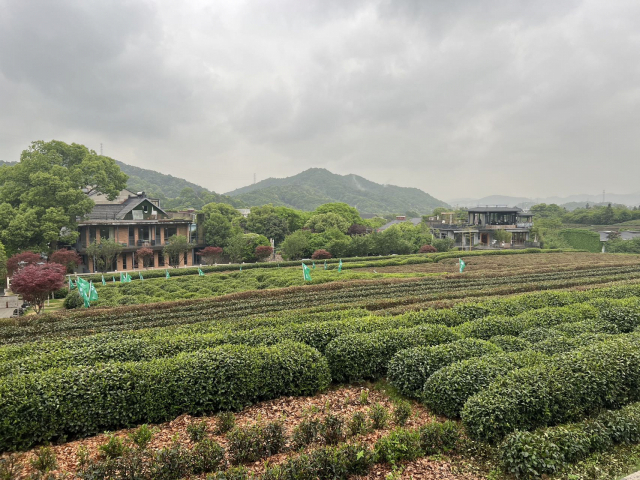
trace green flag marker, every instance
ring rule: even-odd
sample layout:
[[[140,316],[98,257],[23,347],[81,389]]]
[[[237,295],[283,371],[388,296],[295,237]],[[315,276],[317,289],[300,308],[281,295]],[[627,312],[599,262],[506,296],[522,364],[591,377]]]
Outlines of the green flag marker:
[[[142,280],[144,280],[143,276],[141,272],[139,272],[139,276],[140,280],[144,281]]]
[[[338,272],[341,272],[342,270],[342,261],[340,258],[338,268]]]
[[[310,271],[309,267],[302,263],[303,275],[305,281],[311,281],[312,279],[310,275]]]
[[[312,262],[312,269],[313,269],[317,268],[315,266],[315,262]]]
[[[105,280],[104,275],[102,275],[102,285],[106,285],[106,281]]]
[[[459,270],[461,274],[464,270],[466,266],[466,264],[460,257],[459,260]]]
[[[90,285],[88,299],[89,297],[89,302],[98,300],[98,294],[96,289],[95,286],[94,287],[92,283]]]
[[[112,276],[112,283],[116,283],[116,281],[115,276]]]
[[[170,275],[168,269],[166,269],[165,272],[165,278],[168,279],[170,278]]]
[[[324,264],[324,270],[327,270],[327,263],[325,259]]]
[[[127,281],[128,283],[132,281],[132,279],[129,273],[127,273]]]
[[[242,265],[241,264],[239,270],[241,273],[242,269]]]
[[[70,277],[69,279],[69,290],[71,290],[75,288],[76,288],[76,286],[71,279]]]
[[[199,276],[205,276],[205,275],[201,269],[199,268],[198,267],[198,272]]]

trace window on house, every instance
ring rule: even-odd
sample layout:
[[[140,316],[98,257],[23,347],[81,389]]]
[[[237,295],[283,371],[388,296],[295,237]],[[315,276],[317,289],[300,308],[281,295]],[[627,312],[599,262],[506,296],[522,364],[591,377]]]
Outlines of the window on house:
[[[143,211],[144,213],[148,213],[148,205],[144,204],[146,205],[143,205]]]
[[[126,270],[127,268],[127,255],[125,254],[122,255],[123,259],[123,270]]]

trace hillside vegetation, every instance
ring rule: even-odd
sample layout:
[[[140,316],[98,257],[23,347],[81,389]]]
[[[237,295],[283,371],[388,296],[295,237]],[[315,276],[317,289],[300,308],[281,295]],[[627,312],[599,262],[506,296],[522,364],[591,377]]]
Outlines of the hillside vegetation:
[[[143,191],[150,197],[159,198],[163,207],[169,209],[179,209],[192,208],[199,209],[207,203],[224,203],[239,207],[243,206],[242,202],[224,195],[218,194],[186,180],[152,170],[140,168],[116,161],[121,170],[128,175],[127,187],[134,192]]]
[[[249,205],[261,205],[269,203],[308,211],[313,210],[323,203],[336,202],[344,202],[358,209],[361,214],[384,214],[403,213],[407,211],[414,211],[424,214],[431,212],[435,207],[446,207],[447,204],[418,189],[378,184],[356,175],[338,175],[321,168],[312,168],[291,177],[283,178],[270,178],[249,186],[242,187],[226,194]]]

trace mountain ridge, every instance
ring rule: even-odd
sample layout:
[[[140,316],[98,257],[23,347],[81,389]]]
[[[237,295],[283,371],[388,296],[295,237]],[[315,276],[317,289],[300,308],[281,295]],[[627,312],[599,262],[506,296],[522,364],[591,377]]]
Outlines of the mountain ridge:
[[[323,168],[311,168],[290,177],[278,178],[271,177],[256,183],[224,193],[249,205],[258,205],[268,203],[309,211],[313,210],[323,203],[334,202],[344,202],[358,209],[361,214],[383,214],[404,213],[410,211],[425,214],[440,206],[448,207],[446,203],[417,188],[382,185],[355,174],[340,175]]]

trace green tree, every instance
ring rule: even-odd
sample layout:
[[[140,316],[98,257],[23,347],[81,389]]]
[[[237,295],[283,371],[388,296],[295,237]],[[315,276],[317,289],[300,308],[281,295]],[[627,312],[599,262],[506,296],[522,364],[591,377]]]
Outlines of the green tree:
[[[190,251],[192,247],[189,243],[187,237],[180,235],[172,235],[167,241],[163,249],[163,256],[169,259],[170,266],[179,267],[181,256]]]
[[[87,247],[86,252],[87,256],[94,259],[94,268],[103,272],[108,271],[112,266],[119,253],[123,250],[123,246],[113,240],[107,240],[103,240],[99,243],[93,242]]]
[[[306,212],[282,206],[278,206],[274,208],[276,214],[287,222],[288,231],[291,232],[302,229],[307,220],[311,217],[310,212]]]
[[[289,232],[288,223],[286,219],[281,217],[276,213],[276,209],[271,205],[263,205],[265,206],[252,208],[244,227],[250,232],[259,234],[269,238],[273,238],[276,243],[280,243]]]
[[[281,246],[281,250],[284,257],[289,260],[296,260],[308,257],[316,249],[311,250],[310,240],[311,236],[310,232],[302,230],[299,230],[287,236]]]
[[[82,192],[83,188],[90,187],[112,199],[126,186],[127,177],[119,168],[113,159],[99,155],[82,145],[54,141],[49,142],[37,141],[22,153],[18,165],[2,167],[0,178],[0,238],[11,253],[28,248],[50,249],[57,242],[74,242],[78,235],[76,219],[84,216],[92,210],[94,203]]]
[[[546,204],[542,203],[542,204],[533,205],[530,209],[530,213],[533,214],[535,219],[548,218],[560,218],[566,213],[566,209],[555,204]]]
[[[348,226],[349,226],[355,223],[362,223],[362,220],[358,211],[358,210],[352,207],[345,203],[337,202],[335,203],[330,203],[324,204],[316,208],[314,215],[320,214],[324,214],[333,213],[338,215],[348,221]]]
[[[265,236],[252,233],[246,234],[238,234],[233,236],[229,241],[227,246],[224,250],[231,260],[233,262],[253,262],[257,261],[256,252],[256,248],[260,246],[270,246],[270,242]]]
[[[498,243],[510,243],[512,238],[512,233],[505,230],[503,230],[497,229],[499,230],[494,230],[493,234],[495,241],[496,239]]]
[[[210,203],[203,206],[202,211],[205,217],[203,224],[203,228],[205,235],[205,241],[208,245],[225,247],[232,236],[241,232],[238,228],[233,226],[233,222],[242,219],[242,215],[233,207],[229,205],[221,203]]]
[[[331,229],[336,229],[345,234],[352,224],[351,222],[340,215],[332,212],[327,213],[315,214],[309,219],[305,225],[305,228],[309,228],[315,233],[322,233]]]

